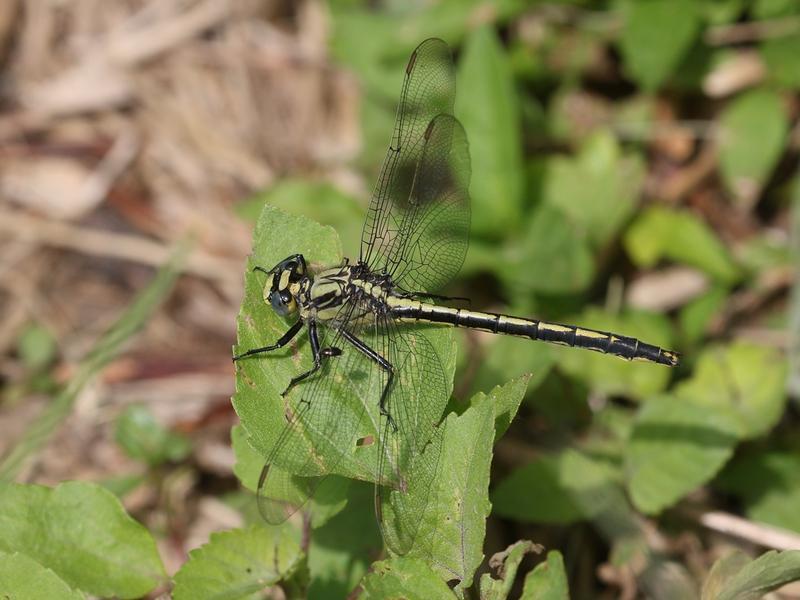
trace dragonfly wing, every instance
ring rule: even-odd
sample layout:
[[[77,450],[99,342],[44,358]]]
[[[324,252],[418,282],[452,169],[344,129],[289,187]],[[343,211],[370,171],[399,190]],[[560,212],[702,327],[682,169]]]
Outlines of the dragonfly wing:
[[[426,514],[426,508],[438,467],[440,446],[436,441],[439,434],[439,423],[451,391],[453,381],[448,381],[440,359],[433,345],[420,327],[400,325],[389,319],[379,319],[376,326],[385,330],[383,351],[395,368],[395,381],[388,398],[387,409],[396,425],[396,430],[386,421],[381,431],[378,484],[376,488],[376,513],[387,546],[397,554],[406,554],[414,544]]]
[[[377,445],[363,442],[379,438],[380,422],[377,406],[377,379],[374,365],[343,338],[342,329],[354,311],[363,310],[355,303],[347,303],[341,308],[337,317],[328,327],[321,323],[321,347],[339,347],[343,354],[325,360],[321,369],[277,401],[283,402],[284,425],[266,460],[258,485],[258,503],[260,512],[267,522],[275,524],[282,522],[306,503],[326,476],[333,473],[370,481],[376,480]]]
[[[440,114],[430,122],[424,136],[425,143],[417,166],[414,187],[402,221],[400,234],[395,238],[389,253],[388,271],[397,285],[410,291],[435,291],[453,278],[461,268],[467,251],[470,224],[469,183],[471,172],[467,139],[462,124],[452,115]]]
[[[469,180],[469,157],[463,130],[452,115],[455,95],[455,74],[450,50],[446,43],[438,39],[429,39],[419,45],[409,60],[397,113],[394,133],[371,201],[362,235],[361,260],[374,271],[392,273],[397,284],[414,291],[429,291],[445,284],[460,268],[466,251],[469,225],[469,203],[467,191]],[[429,126],[441,115],[449,116],[450,121],[441,123],[431,139]],[[457,181],[458,193],[453,193],[452,180]]]

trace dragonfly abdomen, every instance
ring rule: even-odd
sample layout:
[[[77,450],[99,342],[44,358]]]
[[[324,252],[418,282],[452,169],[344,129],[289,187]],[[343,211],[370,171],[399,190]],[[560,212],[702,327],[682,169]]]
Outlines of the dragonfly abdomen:
[[[636,338],[569,325],[565,325],[532,319],[527,319],[500,314],[439,306],[413,300],[392,298],[392,315],[404,321],[419,321],[448,324],[453,326],[477,329],[499,334],[511,335],[563,345],[591,350],[620,357],[629,360],[641,360],[671,366],[677,365],[680,357],[675,353],[641,341]]]

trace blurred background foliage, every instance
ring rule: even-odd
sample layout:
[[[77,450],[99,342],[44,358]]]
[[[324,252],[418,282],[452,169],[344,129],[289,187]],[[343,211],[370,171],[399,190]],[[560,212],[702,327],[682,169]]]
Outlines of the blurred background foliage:
[[[519,414],[495,449],[491,485],[492,510],[483,551],[487,557],[524,538],[560,552],[573,597],[695,597],[716,560],[734,547],[756,556],[769,549],[800,548],[800,291],[800,183],[797,178],[800,100],[800,4],[791,0],[651,0],[579,1],[470,0],[190,1],[6,0],[0,7],[0,303],[0,451],[40,447],[35,420],[71,391],[48,445],[30,454],[16,481],[51,484],[70,478],[104,483],[150,531],[169,575],[184,563],[188,550],[208,541],[210,532],[257,522],[251,497],[232,476],[233,374],[229,360],[252,226],[265,204],[335,227],[346,255],[357,258],[363,217],[392,129],[406,59],[421,39],[440,36],[453,47],[457,66],[457,115],[467,130],[472,160],[472,237],[464,269],[446,293],[471,298],[474,307],[616,331],[683,352],[683,366],[674,370],[509,338],[460,331],[454,407],[525,373],[532,374]],[[379,552],[368,492],[354,484],[348,508],[316,531],[308,550],[312,596],[347,595]],[[170,299],[91,383],[67,387],[80,373],[80,362],[187,233],[195,242]],[[241,529],[219,544],[261,544],[252,529]],[[535,563],[525,549],[518,557],[526,574]],[[75,589],[98,590],[61,574]],[[291,562],[273,580],[298,567]]]

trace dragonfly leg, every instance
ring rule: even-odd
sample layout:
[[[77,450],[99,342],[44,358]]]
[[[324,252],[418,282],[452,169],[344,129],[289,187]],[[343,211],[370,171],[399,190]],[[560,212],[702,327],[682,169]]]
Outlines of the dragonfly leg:
[[[388,360],[351,333],[343,329],[341,332],[343,337],[357,349],[370,359],[379,365],[387,374],[387,380],[382,391],[379,403],[380,414],[386,417],[388,425],[396,432],[397,426],[386,406],[386,404],[394,377],[394,367]]]
[[[241,354],[235,355],[232,359],[234,362],[243,358],[271,351],[278,349],[284,346],[295,337],[302,327],[303,323],[302,319],[300,319],[274,344],[267,346],[249,350]]]
[[[308,325],[309,327],[309,337],[314,363],[313,367],[307,371],[298,375],[291,379],[287,387],[280,395],[285,397],[293,387],[317,371],[321,368],[323,359],[335,356],[340,356],[342,353],[341,349],[333,347],[325,348],[320,349],[316,321],[310,320]]]

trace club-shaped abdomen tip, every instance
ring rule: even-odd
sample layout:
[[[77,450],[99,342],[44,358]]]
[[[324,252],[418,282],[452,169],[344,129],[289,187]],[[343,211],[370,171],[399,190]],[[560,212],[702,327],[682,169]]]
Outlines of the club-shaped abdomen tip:
[[[663,364],[674,367],[679,365],[681,356],[678,352],[663,350],[661,352],[661,357],[663,360]]]

